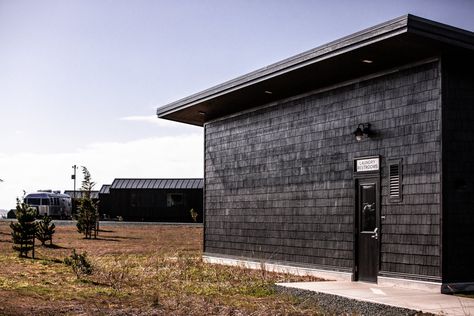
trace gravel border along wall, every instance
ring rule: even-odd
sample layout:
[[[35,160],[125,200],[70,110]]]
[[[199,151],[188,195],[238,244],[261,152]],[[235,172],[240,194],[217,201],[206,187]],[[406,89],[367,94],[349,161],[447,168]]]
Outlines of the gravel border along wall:
[[[374,316],[378,316],[382,315],[387,316],[429,316],[434,314],[417,311],[405,308],[396,307],[375,303],[357,300],[330,294],[317,292],[306,290],[286,287],[279,285],[275,285],[277,293],[280,293],[292,295],[304,300],[308,303],[317,304],[321,309],[324,315],[351,315]]]

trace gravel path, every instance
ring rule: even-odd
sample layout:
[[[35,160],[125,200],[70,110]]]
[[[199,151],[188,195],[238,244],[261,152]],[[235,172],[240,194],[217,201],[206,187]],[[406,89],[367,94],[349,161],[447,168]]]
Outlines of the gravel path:
[[[276,292],[293,295],[310,303],[319,305],[325,315],[351,315],[376,316],[384,315],[385,316],[429,316],[434,314],[420,312],[413,310],[374,303],[356,300],[335,295],[299,289],[284,287],[285,286],[276,285]]]

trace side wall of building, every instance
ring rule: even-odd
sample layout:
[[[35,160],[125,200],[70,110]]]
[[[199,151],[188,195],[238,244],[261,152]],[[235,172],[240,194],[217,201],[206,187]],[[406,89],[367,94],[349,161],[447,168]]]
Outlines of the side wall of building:
[[[100,217],[104,219],[109,218],[110,218],[111,214],[112,206],[110,197],[110,193],[99,193],[99,200],[98,209]]]
[[[125,220],[136,221],[158,221],[181,222],[192,222],[190,211],[191,207],[199,214],[197,221],[202,223],[202,209],[203,193],[202,189],[110,189],[110,202],[111,208],[109,216],[111,218],[121,217]],[[181,204],[171,205],[168,204],[168,194],[181,194],[183,199]]]
[[[207,254],[234,256],[344,271],[352,271],[353,266],[355,195],[353,172],[353,159],[359,157],[381,155],[382,204],[380,275],[416,276],[421,279],[440,280],[440,173],[441,165],[440,80],[439,63],[436,61],[334,89],[279,102],[262,108],[207,123],[205,129],[205,203],[206,207],[205,250]],[[387,160],[402,158],[403,200],[399,203],[391,204],[388,199]],[[370,122],[377,136],[357,142],[352,134],[358,124]]]
[[[474,71],[474,61],[460,54],[446,57],[442,60],[443,86],[443,204],[443,283],[474,282],[474,243],[472,239],[474,235]]]

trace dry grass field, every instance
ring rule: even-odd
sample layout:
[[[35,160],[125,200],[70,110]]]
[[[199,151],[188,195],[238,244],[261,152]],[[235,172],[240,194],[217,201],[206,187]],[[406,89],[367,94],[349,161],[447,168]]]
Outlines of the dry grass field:
[[[276,282],[310,280],[305,278],[234,267],[206,264],[201,261],[202,228],[189,226],[137,225],[121,226],[103,226],[97,240],[85,240],[76,230],[74,226],[58,226],[53,239],[54,247],[36,247],[36,259],[20,259],[12,249],[9,223],[0,221],[0,315],[319,315],[318,308],[296,297],[276,293],[272,285]],[[86,252],[92,263],[94,269],[93,274],[77,278],[72,269],[63,263],[63,259],[71,254],[73,248],[79,253]]]

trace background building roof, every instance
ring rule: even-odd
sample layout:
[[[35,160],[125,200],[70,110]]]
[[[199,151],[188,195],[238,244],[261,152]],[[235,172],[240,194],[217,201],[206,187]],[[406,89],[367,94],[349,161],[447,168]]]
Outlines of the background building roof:
[[[110,186],[112,185],[106,185],[104,184],[99,191],[99,194],[109,194],[110,192]]]
[[[191,179],[115,179],[111,185],[110,189],[203,189],[203,178],[193,178]]]

